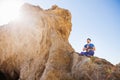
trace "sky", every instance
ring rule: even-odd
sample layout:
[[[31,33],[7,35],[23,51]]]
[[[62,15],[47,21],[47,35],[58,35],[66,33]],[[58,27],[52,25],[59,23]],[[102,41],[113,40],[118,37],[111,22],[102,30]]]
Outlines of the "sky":
[[[116,64],[120,62],[120,51],[119,53],[120,47],[120,42],[119,44],[120,38],[120,4],[120,0],[24,0],[24,2],[30,3],[34,5],[38,5],[43,8],[46,9],[51,8],[51,6],[55,4],[59,6],[60,7],[67,9],[71,12],[72,16],[72,30],[69,39],[69,41],[72,46],[75,50],[77,52],[81,52],[84,45],[85,43],[86,45],[86,40],[87,38],[91,38],[92,40],[92,42],[95,46],[96,47],[95,56],[106,59],[107,60],[114,64]]]

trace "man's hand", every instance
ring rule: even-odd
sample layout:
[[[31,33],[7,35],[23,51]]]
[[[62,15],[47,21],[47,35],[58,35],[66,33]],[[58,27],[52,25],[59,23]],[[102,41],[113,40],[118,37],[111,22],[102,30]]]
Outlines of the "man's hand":
[[[83,48],[83,52],[84,51],[86,50],[87,52],[88,48]]]

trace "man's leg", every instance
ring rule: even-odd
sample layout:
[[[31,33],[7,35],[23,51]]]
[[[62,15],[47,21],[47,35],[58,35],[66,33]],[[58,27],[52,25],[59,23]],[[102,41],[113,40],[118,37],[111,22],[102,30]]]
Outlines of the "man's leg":
[[[87,56],[88,52],[81,52],[80,55],[85,56]]]
[[[87,56],[94,56],[94,50],[93,52],[92,50],[88,52]]]

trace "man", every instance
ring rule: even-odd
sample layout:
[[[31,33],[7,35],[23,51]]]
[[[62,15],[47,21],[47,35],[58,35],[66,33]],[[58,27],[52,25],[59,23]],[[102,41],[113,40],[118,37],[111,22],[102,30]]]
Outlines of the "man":
[[[93,56],[94,54],[95,48],[94,44],[91,43],[91,39],[89,37],[87,40],[87,44],[84,45],[83,51],[84,51],[86,52],[81,52],[80,55],[82,55],[85,56],[83,55],[88,56]]]

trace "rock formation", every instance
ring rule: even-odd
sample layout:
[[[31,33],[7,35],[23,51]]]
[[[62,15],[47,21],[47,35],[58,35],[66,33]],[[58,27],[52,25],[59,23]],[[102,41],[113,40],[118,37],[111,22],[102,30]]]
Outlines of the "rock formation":
[[[0,27],[0,80],[119,80],[120,78],[120,68],[119,66],[115,66],[103,59],[98,58],[94,57],[89,58],[84,56],[78,56],[75,52],[71,45],[70,45],[68,40],[70,33],[72,25],[71,20],[71,15],[69,11],[65,9],[60,8],[55,5],[50,9],[46,10],[44,10],[38,6],[34,6],[29,4],[24,4],[21,9],[21,18],[18,19]]]

